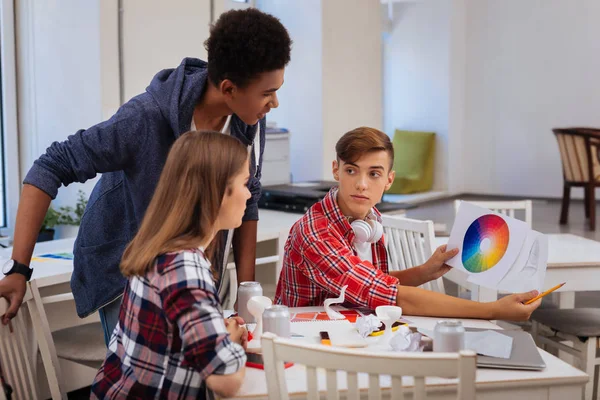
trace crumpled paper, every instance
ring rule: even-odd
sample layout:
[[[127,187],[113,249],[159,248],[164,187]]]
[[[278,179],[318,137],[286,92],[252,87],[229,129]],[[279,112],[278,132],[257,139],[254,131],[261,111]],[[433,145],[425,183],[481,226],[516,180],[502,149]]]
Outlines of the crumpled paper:
[[[390,339],[390,345],[394,351],[418,352],[423,351],[424,346],[421,343],[421,334],[417,332],[413,334],[407,325],[401,325],[398,330],[395,336]]]
[[[367,316],[362,316],[356,319],[355,325],[360,335],[364,338],[368,337],[368,336],[379,328],[381,324],[381,320],[374,315],[365,315]]]

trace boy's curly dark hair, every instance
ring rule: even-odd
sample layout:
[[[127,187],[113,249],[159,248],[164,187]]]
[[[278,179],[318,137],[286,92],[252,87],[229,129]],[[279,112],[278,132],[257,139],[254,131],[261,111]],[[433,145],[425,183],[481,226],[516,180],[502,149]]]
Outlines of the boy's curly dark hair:
[[[290,60],[290,54],[292,42],[286,29],[276,17],[253,8],[242,10],[232,10],[222,14],[210,30],[210,36],[204,44],[208,54],[208,75],[211,82],[218,86],[223,79],[230,79],[236,86],[245,87],[259,74],[284,68]]]

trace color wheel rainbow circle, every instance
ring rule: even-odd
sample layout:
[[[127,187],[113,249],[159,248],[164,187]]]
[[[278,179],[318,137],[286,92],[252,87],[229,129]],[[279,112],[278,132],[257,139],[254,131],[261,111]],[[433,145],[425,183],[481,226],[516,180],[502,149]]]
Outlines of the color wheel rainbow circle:
[[[469,227],[466,232],[463,243],[462,258],[463,266],[469,271],[475,273],[483,272],[495,266],[502,258],[506,252],[509,242],[510,236],[508,226],[505,220],[499,216],[491,214],[487,214],[476,219]]]

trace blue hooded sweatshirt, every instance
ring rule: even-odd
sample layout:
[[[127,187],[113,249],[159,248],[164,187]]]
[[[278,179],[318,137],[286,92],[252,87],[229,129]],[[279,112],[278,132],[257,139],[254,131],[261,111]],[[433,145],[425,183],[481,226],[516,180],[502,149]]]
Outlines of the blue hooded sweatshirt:
[[[122,295],[127,280],[120,272],[119,265],[124,249],[136,233],[156,187],[171,145],[182,134],[190,130],[193,111],[207,84],[207,62],[187,57],[177,68],[163,70],[156,74],[146,91],[127,102],[108,120],[85,130],[80,130],[63,142],[54,142],[29,170],[24,182],[40,189],[54,199],[60,186],[76,182],[84,182],[102,173],[90,196],[74,247],[74,271],[70,280],[78,315],[83,318]],[[250,166],[251,179],[248,184],[252,197],[248,200],[244,220],[258,220],[258,201],[261,191],[260,180],[265,138],[265,118],[259,121],[260,143],[258,168],[252,148]],[[247,146],[254,145],[257,127],[247,125],[234,114],[230,122],[231,134]]]

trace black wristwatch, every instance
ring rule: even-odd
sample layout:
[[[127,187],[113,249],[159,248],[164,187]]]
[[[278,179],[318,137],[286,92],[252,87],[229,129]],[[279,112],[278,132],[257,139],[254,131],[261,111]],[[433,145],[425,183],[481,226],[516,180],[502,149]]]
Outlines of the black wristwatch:
[[[27,281],[30,281],[33,271],[33,269],[29,267],[14,260],[10,259],[2,266],[2,271],[5,275],[9,275],[15,273],[21,274],[21,275],[25,276]]]

